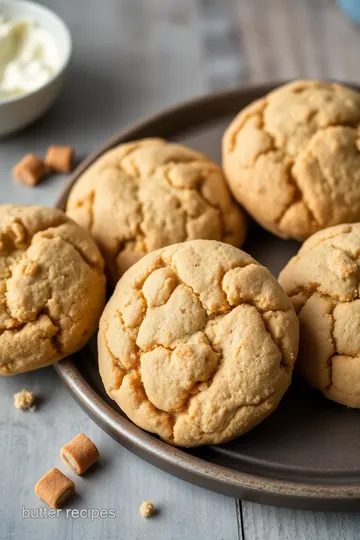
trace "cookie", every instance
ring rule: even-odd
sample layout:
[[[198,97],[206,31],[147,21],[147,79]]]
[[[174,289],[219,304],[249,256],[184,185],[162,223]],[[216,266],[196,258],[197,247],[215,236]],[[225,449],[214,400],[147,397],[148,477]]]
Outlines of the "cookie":
[[[83,227],[91,231],[105,258],[110,279],[115,284],[120,276],[134,263],[147,253],[170,244],[198,238],[214,239],[240,246],[244,240],[245,228],[243,215],[232,201],[221,168],[204,155],[183,146],[158,139],[146,139],[120,145],[102,156],[78,179],[71,192],[67,204],[67,214]]]
[[[52,364],[82,348],[96,329],[105,301],[105,280],[103,259],[92,237],[58,210],[36,206],[1,205],[0,210],[0,375],[9,375],[25,372]]]
[[[318,388],[327,398],[351,407],[360,407],[360,304],[359,293],[360,277],[359,273],[360,253],[360,223],[332,227],[315,234],[305,242],[296,256],[292,258],[280,274],[279,281],[292,300],[299,316],[301,337],[297,369],[313,387]]]
[[[281,87],[243,109],[226,130],[223,140],[223,164],[233,195],[263,227],[283,238],[292,238],[302,241],[315,232],[332,225],[360,220],[360,94],[339,84],[307,80],[293,82]]]
[[[260,422],[277,407],[290,382],[298,344],[298,321],[291,302],[271,273],[244,252],[228,244],[206,240],[195,240],[161,249],[147,255],[128,270],[120,280],[101,317],[98,339],[99,369],[106,391],[132,421],[142,428],[156,434],[172,444],[186,447],[222,443],[243,434]]]

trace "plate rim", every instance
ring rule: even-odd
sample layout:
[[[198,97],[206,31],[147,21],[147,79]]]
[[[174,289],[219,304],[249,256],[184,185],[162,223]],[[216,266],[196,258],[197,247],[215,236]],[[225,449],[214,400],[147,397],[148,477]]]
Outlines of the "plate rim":
[[[126,448],[161,469],[177,477],[213,491],[254,502],[277,506],[310,510],[358,510],[360,506],[360,483],[356,484],[347,482],[330,484],[310,483],[272,478],[256,474],[231,469],[184,452],[181,448],[174,447],[138,427],[105,402],[102,398],[89,384],[77,368],[73,355],[55,365],[55,369],[83,410],[105,431]],[[287,81],[280,81],[237,88],[208,94],[181,102],[133,123],[112,136],[79,164],[63,188],[55,204],[56,208],[64,209],[71,188],[80,175],[100,156],[116,145],[143,137],[142,132],[162,124],[171,124],[169,118],[178,120],[178,131],[182,131],[180,125],[191,126],[193,122],[185,121],[185,113],[197,113],[201,116],[201,111],[211,105],[219,105],[215,119],[224,115],[223,109],[231,108],[230,104],[250,93],[263,95]],[[359,89],[359,84],[344,82],[345,85]],[[177,132],[169,129],[169,136]]]

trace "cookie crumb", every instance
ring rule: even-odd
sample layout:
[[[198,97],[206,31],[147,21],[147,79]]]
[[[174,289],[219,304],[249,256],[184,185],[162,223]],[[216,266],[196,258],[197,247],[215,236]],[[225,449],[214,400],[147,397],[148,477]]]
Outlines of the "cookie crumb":
[[[22,274],[27,276],[31,276],[33,277],[37,274],[39,267],[37,263],[33,261],[25,261],[19,265],[19,269]]]
[[[43,162],[39,157],[32,153],[28,153],[13,169],[13,175],[14,179],[23,184],[29,186],[36,186],[44,176],[46,171],[45,166]]]
[[[31,412],[35,410],[35,405],[34,407],[35,400],[35,396],[33,392],[25,389],[21,390],[21,391],[14,394],[14,404],[17,409],[29,409]]]
[[[74,158],[74,149],[70,146],[65,146],[51,145],[48,150],[45,159],[45,163],[48,168],[56,172],[63,173],[67,173],[71,172]]]
[[[152,502],[150,501],[145,501],[141,504],[140,509],[140,513],[142,517],[147,518],[151,517],[154,513],[154,506]]]

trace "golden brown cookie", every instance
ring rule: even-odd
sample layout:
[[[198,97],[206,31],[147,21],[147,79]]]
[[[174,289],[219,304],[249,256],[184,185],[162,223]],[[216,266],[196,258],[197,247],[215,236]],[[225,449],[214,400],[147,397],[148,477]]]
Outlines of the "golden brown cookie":
[[[67,204],[67,214],[78,223],[92,233],[104,255],[111,280],[115,284],[125,270],[147,253],[170,244],[198,238],[214,239],[240,246],[244,240],[245,228],[243,215],[232,201],[221,169],[207,157],[186,147],[159,139],[145,139],[118,146],[101,157],[78,179],[71,192]]]
[[[234,196],[263,227],[282,237],[303,240],[320,229],[341,223],[358,221],[360,217],[360,94],[341,85],[308,80],[293,82],[279,88],[243,109],[226,130],[223,140],[223,165]]]
[[[341,225],[318,232],[306,241],[296,256],[292,258],[280,274],[279,281],[291,298],[299,316],[300,324],[300,347],[297,368],[312,386],[319,389],[328,398],[351,407],[360,407],[360,304],[359,293],[360,277],[359,273],[360,255],[360,223],[346,225]]]
[[[43,367],[58,361],[84,346],[95,330],[105,301],[105,278],[103,268],[104,264],[100,253],[89,233],[74,223],[59,210],[35,206],[1,205],[0,210],[0,375],[11,375]]]
[[[290,300],[270,272],[244,252],[230,245],[208,240],[195,240],[161,249],[147,255],[127,271],[120,280],[102,315],[98,340],[100,373],[107,393],[136,424],[175,445],[190,446],[222,443],[243,434],[261,421],[275,409],[289,385],[298,345],[298,322]]]

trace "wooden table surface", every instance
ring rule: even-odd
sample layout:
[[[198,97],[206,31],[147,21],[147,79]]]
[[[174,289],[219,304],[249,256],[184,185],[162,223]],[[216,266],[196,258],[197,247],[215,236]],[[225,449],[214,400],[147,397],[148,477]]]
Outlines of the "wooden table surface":
[[[15,185],[11,179],[11,168],[28,150],[42,154],[50,143],[72,144],[83,157],[121,127],[138,118],[184,99],[218,89],[258,82],[296,77],[326,77],[360,82],[360,31],[346,19],[331,0],[60,0],[49,0],[44,3],[56,10],[70,26],[74,43],[74,56],[66,88],[55,106],[42,120],[15,137],[0,142],[0,201],[52,205],[64,182],[61,177],[51,179],[38,188],[31,189]],[[79,408],[51,367],[37,372],[0,380],[0,538],[8,540],[76,540],[80,538],[116,540],[229,539],[261,540],[272,539],[359,539],[360,513],[317,513],[280,509],[239,501],[201,489],[169,476],[129,453],[100,430]],[[77,480],[79,494],[69,508],[116,509],[116,519],[65,517],[50,519],[27,517],[27,510],[39,508],[39,504],[33,493],[34,483],[52,466],[61,466],[58,449],[79,431],[85,431],[99,446],[102,457],[101,464],[90,474]],[[24,387],[32,388],[42,399],[34,414],[14,410],[12,393]],[[152,499],[161,511],[150,521],[139,517],[139,504],[146,499]]]

